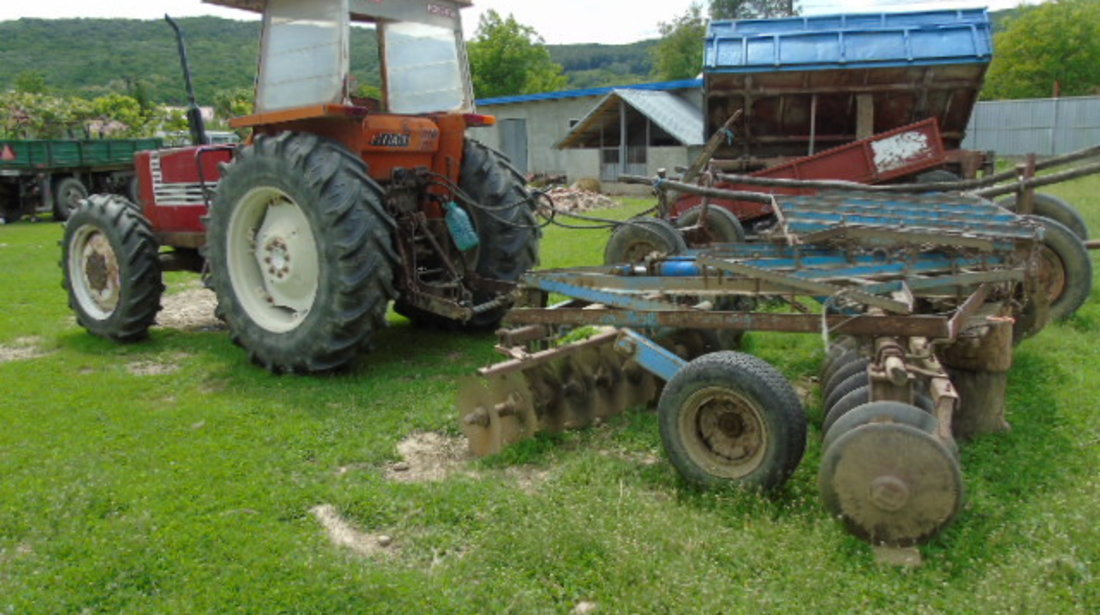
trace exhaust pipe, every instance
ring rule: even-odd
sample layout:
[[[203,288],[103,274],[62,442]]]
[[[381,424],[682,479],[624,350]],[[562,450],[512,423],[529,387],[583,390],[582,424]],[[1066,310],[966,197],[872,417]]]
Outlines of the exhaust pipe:
[[[165,19],[173,29],[176,35],[183,74],[189,98],[189,106],[186,114],[190,131],[192,145],[198,146],[205,145],[209,143],[201,110],[198,104],[193,85],[186,46],[182,30],[174,19],[165,13]]]

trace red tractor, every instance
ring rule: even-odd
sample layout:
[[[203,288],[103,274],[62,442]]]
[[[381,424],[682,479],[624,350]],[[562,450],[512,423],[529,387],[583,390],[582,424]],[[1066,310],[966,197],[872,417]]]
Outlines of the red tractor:
[[[136,158],[142,204],[116,196],[91,196],[67,222],[63,243],[64,284],[80,324],[94,334],[124,342],[144,338],[159,309],[163,267],[203,270],[218,299],[217,313],[253,361],[275,372],[311,372],[339,368],[352,360],[384,325],[388,303],[416,323],[462,328],[493,328],[506,311],[513,282],[536,263],[539,236],[534,203],[523,178],[501,154],[465,137],[466,127],[493,123],[494,118],[475,113],[459,12],[469,1],[443,0],[205,0],[209,2],[263,13],[263,27],[254,114],[230,122],[253,133],[243,147],[207,145],[200,116],[191,112],[194,147],[140,153]],[[349,34],[352,22],[372,24],[378,34],[383,100],[354,98],[349,71]]]

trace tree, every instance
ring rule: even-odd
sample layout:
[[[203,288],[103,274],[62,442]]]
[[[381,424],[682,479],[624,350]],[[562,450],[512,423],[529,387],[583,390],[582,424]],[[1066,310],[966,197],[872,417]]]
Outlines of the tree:
[[[799,14],[800,8],[795,0],[710,0],[709,11],[711,19],[748,19],[795,16]]]
[[[1086,95],[1100,92],[1100,74],[1095,67],[1100,66],[1100,3],[1095,0],[1054,0],[1035,7],[1021,9],[1021,14],[1007,23],[1006,29],[994,37],[995,52],[982,94],[983,99],[1001,99],[1047,97],[1058,91],[1063,95]]]
[[[656,77],[661,80],[693,79],[702,69],[706,21],[702,14],[702,7],[693,3],[683,14],[676,17],[670,22],[660,22],[659,28],[662,38],[653,51]]]
[[[545,92],[559,90],[568,84],[561,65],[553,62],[543,40],[532,27],[519,24],[510,13],[505,20],[494,10],[489,10],[481,16],[474,39],[468,43],[468,52],[475,95],[480,98]]]
[[[25,71],[20,73],[15,77],[14,86],[15,91],[23,93],[36,94],[45,94],[48,88],[45,75],[38,71]]]

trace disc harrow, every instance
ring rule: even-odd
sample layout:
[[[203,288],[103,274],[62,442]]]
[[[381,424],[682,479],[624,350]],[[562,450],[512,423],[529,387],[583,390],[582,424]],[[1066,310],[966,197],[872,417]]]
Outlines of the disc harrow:
[[[1003,426],[1003,374],[1011,364],[1014,325],[1040,290],[1034,282],[1044,228],[981,199],[938,194],[888,198],[857,193],[819,197],[783,197],[775,203],[778,225],[761,243],[727,244],[663,255],[651,253],[632,263],[529,273],[522,281],[521,301],[507,314],[499,348],[510,359],[479,371],[480,381],[465,385],[458,404],[474,453],[489,454],[537,432],[579,428],[657,399],[662,441],[673,465],[686,480],[706,486],[729,484],[768,489],[781,485],[801,462],[808,422],[798,397],[777,370],[756,357],[721,348],[719,332],[770,331],[816,333],[829,340],[823,371],[823,452],[818,481],[825,505],[854,534],[874,544],[905,548],[927,541],[959,515],[965,493],[956,440]],[[588,327],[594,332],[585,339],[555,346],[556,334]],[[569,298],[550,306],[552,292]]]

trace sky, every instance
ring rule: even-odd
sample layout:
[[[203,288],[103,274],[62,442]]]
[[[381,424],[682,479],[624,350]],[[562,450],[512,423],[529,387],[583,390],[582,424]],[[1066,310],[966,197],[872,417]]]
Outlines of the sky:
[[[618,44],[658,37],[658,24],[685,12],[694,0],[666,0],[634,3],[621,0],[474,0],[474,6],[462,12],[467,37],[473,36],[481,12],[492,9],[503,15],[513,14],[519,23],[533,27],[549,44],[566,44],[592,42]],[[0,0],[0,21],[30,17],[47,18],[96,17],[116,18],[157,19],[167,12],[175,17],[210,15],[241,19],[250,15],[242,11],[204,4],[199,0],[101,0],[95,3],[84,0],[36,0],[26,3],[16,0]],[[1023,2],[1034,4],[1045,0],[800,0],[804,15],[850,12],[866,12],[987,7],[994,10],[1014,7]]]

